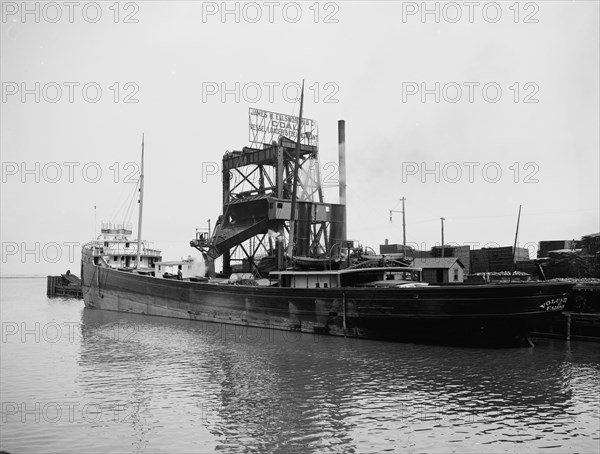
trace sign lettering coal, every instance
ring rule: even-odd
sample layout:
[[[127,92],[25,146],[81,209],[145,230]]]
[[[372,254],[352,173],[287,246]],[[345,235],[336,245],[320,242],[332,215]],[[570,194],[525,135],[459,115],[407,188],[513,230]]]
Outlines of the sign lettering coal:
[[[295,141],[297,140],[297,135],[299,118],[291,115],[251,108],[249,110],[249,141],[254,144],[265,143],[269,144],[283,136]],[[311,119],[303,118],[301,130],[301,143],[304,144],[318,147],[318,123]]]

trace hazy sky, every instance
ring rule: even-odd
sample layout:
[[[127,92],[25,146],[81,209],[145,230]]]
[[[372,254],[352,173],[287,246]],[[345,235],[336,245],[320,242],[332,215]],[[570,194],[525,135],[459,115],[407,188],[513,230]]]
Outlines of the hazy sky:
[[[94,237],[94,204],[97,208],[97,224],[109,218],[133,190],[130,162],[139,161],[141,136],[145,132],[146,153],[144,237],[162,249],[165,260],[187,256],[194,229],[216,219],[221,209],[220,161],[224,152],[248,146],[248,108],[256,108],[297,115],[295,85],[306,80],[305,116],[319,121],[321,166],[329,183],[325,199],[337,203],[335,165],[337,161],[337,119],[347,120],[348,235],[375,249],[386,239],[402,242],[401,214],[395,213],[390,224],[389,209],[400,209],[399,198],[406,197],[407,241],[428,249],[440,241],[440,216],[445,216],[445,242],[512,245],[519,203],[523,205],[519,245],[532,245],[541,240],[577,238],[599,230],[599,3],[595,1],[481,2],[278,2],[232,3],[183,1],[94,2],[2,2],[1,32],[1,143],[2,177],[1,205],[2,275],[60,273],[69,268],[79,274],[80,245]]]

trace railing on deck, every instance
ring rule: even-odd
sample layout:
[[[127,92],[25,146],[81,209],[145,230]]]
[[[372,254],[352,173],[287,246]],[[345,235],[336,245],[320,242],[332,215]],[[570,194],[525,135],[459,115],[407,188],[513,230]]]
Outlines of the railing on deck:
[[[127,247],[123,244],[117,243],[113,243],[108,246],[105,246],[103,241],[97,241],[92,243],[93,248],[92,249],[94,256],[109,255],[118,255],[137,256],[137,243],[131,242],[129,247]],[[142,246],[141,254],[142,256],[157,257],[161,257],[161,252],[162,251]]]

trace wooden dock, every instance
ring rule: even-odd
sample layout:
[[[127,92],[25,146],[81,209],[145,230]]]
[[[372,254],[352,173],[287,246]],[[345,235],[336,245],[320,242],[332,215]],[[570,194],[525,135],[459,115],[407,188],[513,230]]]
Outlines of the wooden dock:
[[[80,278],[68,272],[59,276],[47,276],[47,296],[51,297],[76,298],[83,299],[81,282]]]

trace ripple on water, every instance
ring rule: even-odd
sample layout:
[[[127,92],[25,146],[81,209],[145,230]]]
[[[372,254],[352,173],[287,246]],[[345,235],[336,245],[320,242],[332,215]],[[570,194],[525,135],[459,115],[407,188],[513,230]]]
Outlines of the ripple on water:
[[[84,452],[99,448],[115,452],[203,452],[207,451],[332,452],[597,452],[599,441],[598,396],[600,392],[600,362],[597,345],[541,341],[532,349],[473,349],[389,343],[260,330],[249,332],[223,325],[97,311],[83,310],[80,301],[52,302],[43,297],[45,281],[39,281],[34,292],[17,287],[2,296],[2,319],[20,323],[75,322],[80,329],[74,339],[55,342],[20,342],[12,338],[2,344],[2,403],[40,404],[73,402],[78,405],[72,421],[64,416],[56,422],[21,420],[20,412],[3,411],[2,448],[12,452]],[[81,408],[87,405],[90,414],[83,414]]]

